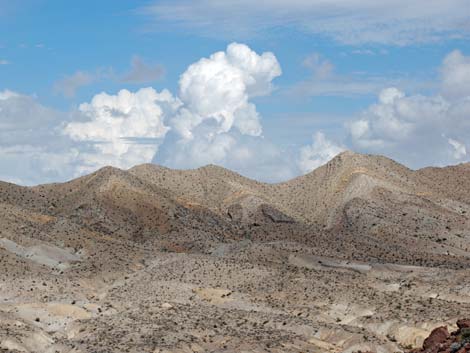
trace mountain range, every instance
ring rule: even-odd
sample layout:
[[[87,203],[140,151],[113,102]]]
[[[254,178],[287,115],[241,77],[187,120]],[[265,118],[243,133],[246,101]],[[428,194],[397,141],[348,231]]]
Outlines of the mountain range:
[[[470,315],[470,164],[412,170],[385,157],[359,154],[347,151],[309,174],[278,184],[261,183],[220,167],[212,165],[192,170],[174,170],[151,164],[140,165],[127,170],[107,167],[69,182],[26,187],[0,181],[0,352],[76,353],[97,352],[395,352],[420,347],[432,329]]]

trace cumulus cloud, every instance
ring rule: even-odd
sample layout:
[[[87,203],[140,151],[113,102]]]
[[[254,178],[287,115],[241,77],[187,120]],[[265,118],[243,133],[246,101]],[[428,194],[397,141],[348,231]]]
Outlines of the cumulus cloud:
[[[273,0],[258,2],[247,0],[227,0],[223,1],[201,0],[168,0],[164,1],[156,1],[140,10],[152,19],[156,26],[174,26],[193,29],[204,35],[241,38],[239,36],[253,37],[261,33],[268,34],[273,29],[281,27],[293,28],[308,33],[327,36],[342,43],[351,44],[378,43],[382,44],[405,45],[438,41],[448,38],[468,38],[470,29],[467,24],[470,19],[467,0],[417,0],[413,1],[401,0],[386,0],[378,2],[374,0],[347,0],[335,1],[313,0]]]
[[[39,104],[33,97],[6,90],[0,92],[0,152],[1,180],[16,182],[23,184],[33,184],[61,180],[72,175],[73,171],[74,152],[67,140],[60,136],[60,123],[67,119],[67,115]]]
[[[29,145],[27,144],[23,145],[17,144],[10,146],[0,148],[0,162],[2,166],[2,171],[0,174],[0,180],[25,185],[35,185],[41,183],[63,181],[74,176],[79,176],[75,172],[75,164],[78,151],[74,149],[69,149],[65,147],[61,143],[57,143],[53,149],[50,144],[47,146]]]
[[[376,101],[347,125],[348,141],[341,143],[331,141],[321,132],[314,134],[312,143],[297,150],[283,150],[263,137],[262,119],[254,103],[255,97],[269,94],[273,89],[273,80],[281,74],[281,67],[273,53],[256,53],[246,45],[233,43],[227,49],[195,62],[180,77],[178,94],[174,95],[166,90],[158,92],[152,88],[145,88],[135,91],[121,90],[116,94],[100,93],[74,111],[65,113],[42,106],[32,97],[9,91],[0,92],[0,161],[2,168],[1,178],[28,183],[67,179],[109,165],[124,168],[153,161],[175,168],[191,168],[213,163],[224,166],[254,178],[270,181],[284,180],[315,169],[348,147],[363,152],[385,154],[412,167],[467,161],[470,136],[470,91],[466,79],[467,57],[459,52],[450,53],[444,60],[441,71],[440,94],[432,95],[407,94],[400,88],[392,87],[381,90]],[[328,61],[317,56],[311,56],[305,63],[319,80],[336,75]],[[458,91],[450,91],[452,84],[460,86]]]
[[[466,141],[470,141],[470,122],[468,118],[470,114],[470,96],[451,101],[440,95],[433,96],[413,95],[409,96],[395,88],[389,88],[382,91],[377,102],[361,113],[360,117],[348,125],[352,144],[355,149],[372,153],[379,153],[388,155],[410,166],[420,167],[437,163],[442,164],[448,164],[460,160],[466,156]]]
[[[124,74],[121,80],[124,82],[129,83],[137,84],[142,83],[147,83],[155,81],[163,77],[165,73],[164,69],[161,65],[157,64],[152,65],[145,63],[143,59],[138,56],[134,56],[131,61],[131,69],[128,73]]]
[[[177,112],[168,122],[172,130],[164,142],[156,158],[156,162],[175,168],[186,168],[197,167],[208,164],[218,164],[238,171],[252,177],[260,177],[266,180],[275,180],[293,174],[292,164],[288,163],[278,148],[261,137],[262,133],[261,117],[251,99],[255,97],[269,94],[273,88],[272,81],[281,74],[281,68],[275,56],[269,52],[259,55],[244,44],[233,43],[223,52],[218,52],[191,65],[180,77],[179,97],[181,105]]]
[[[103,93],[94,96],[91,102],[81,104],[78,111],[85,117],[84,121],[77,121],[71,122],[65,126],[64,133],[74,141],[85,143],[85,147],[78,157],[81,161],[80,172],[88,172],[106,165],[111,165],[122,168],[128,168],[134,165],[151,161],[161,141],[165,136],[169,129],[164,122],[165,114],[177,108],[180,103],[166,90],[159,93],[152,88],[143,88],[134,93],[127,90],[122,90],[116,95],[110,95]]]
[[[233,43],[224,51],[218,52],[191,65],[180,77],[178,97],[165,90],[158,92],[152,88],[145,88],[132,92],[124,89],[115,94],[101,93],[94,96],[91,101],[81,104],[76,111],[64,113],[47,108],[37,103],[34,98],[9,91],[0,92],[0,160],[2,165],[13,166],[10,177],[2,175],[5,179],[20,180],[14,176],[22,175],[21,183],[34,183],[38,181],[61,180],[90,172],[107,165],[125,168],[157,160],[166,165],[178,168],[197,167],[212,163],[229,167],[249,175],[270,180],[293,176],[296,166],[274,145],[262,138],[261,118],[252,99],[256,97],[269,94],[273,88],[272,81],[281,74],[281,68],[273,53],[258,54],[245,45]],[[57,84],[64,94],[71,96],[80,85],[84,85],[95,79],[92,75],[80,72]],[[29,169],[38,171],[37,177],[33,177]],[[141,64],[134,62],[134,69]]]
[[[174,168],[184,168],[197,167],[208,164],[219,164],[254,176],[254,161],[261,169],[269,164],[274,164],[273,160],[279,158],[279,153],[274,151],[276,147],[261,139],[262,129],[260,114],[250,99],[271,93],[273,79],[281,74],[280,64],[272,53],[257,54],[246,45],[233,43],[223,52],[218,52],[193,64],[181,75],[179,85],[179,97],[180,105],[175,113],[168,120],[168,124],[172,131],[166,138],[155,161]]]
[[[418,168],[423,166],[436,164],[445,165],[468,160],[467,150],[469,146],[470,135],[470,58],[459,51],[453,51],[444,58],[441,69],[440,93],[433,95],[407,95],[399,89],[393,87],[382,90],[378,98],[378,102],[372,105],[362,112],[358,118],[350,123],[348,128],[352,146],[361,151],[386,154],[410,166]]]
[[[5,144],[18,138],[17,133],[21,131],[34,130],[34,134],[30,134],[35,141],[34,135],[41,135],[49,132],[51,127],[62,118],[60,113],[52,109],[46,107],[38,103],[36,99],[30,96],[24,95],[8,90],[0,91],[0,144]]]
[[[79,121],[71,122],[64,127],[64,134],[81,146],[78,156],[79,173],[88,172],[105,165],[127,168],[137,164],[155,161],[173,168],[192,168],[210,164],[216,164],[231,168],[250,176],[273,180],[294,175],[296,166],[285,157],[278,148],[261,137],[262,133],[261,117],[251,99],[255,97],[269,94],[273,88],[272,81],[281,74],[281,68],[275,56],[270,52],[258,54],[244,44],[232,43],[223,51],[218,52],[193,64],[180,76],[178,97],[165,90],[160,93],[151,88],[130,92],[122,89],[116,96],[102,93],[95,96],[90,103],[85,103],[79,106]]]
[[[461,98],[470,95],[470,56],[464,56],[459,50],[455,50],[445,57],[441,71],[442,75],[442,91],[445,96],[449,98]]]
[[[226,52],[218,52],[193,64],[181,75],[179,97],[175,97],[169,92],[165,90],[159,93],[152,88],[141,89],[135,93],[125,90],[120,91],[117,95],[99,94],[94,97],[91,102],[80,105],[79,112],[86,118],[81,121],[70,122],[64,129],[64,133],[74,141],[86,144],[80,154],[82,173],[109,164],[123,168],[151,161],[164,140],[164,149],[171,152],[168,159],[164,159],[164,164],[176,167],[196,167],[210,163],[227,164],[228,156],[239,159],[243,156],[240,148],[236,149],[240,136],[260,136],[262,131],[259,114],[249,98],[270,93],[272,86],[271,81],[282,73],[279,64],[272,53],[257,54],[245,45],[235,43],[228,46]],[[164,139],[171,129],[173,136]]]
[[[327,138],[323,132],[318,132],[313,135],[313,142],[311,145],[303,146],[300,150],[299,166],[302,173],[307,173],[321,166],[329,161],[337,155],[345,150],[345,148],[327,139]]]
[[[295,161],[295,156],[280,149],[274,144],[262,138],[248,135],[243,135],[237,131],[216,134],[207,132],[213,129],[203,124],[194,130],[196,138],[190,139],[173,139],[170,133],[153,161],[171,168],[182,169],[195,168],[210,164],[220,165],[252,178],[265,181],[274,182],[288,179],[298,175],[298,166]]]
[[[191,65],[180,78],[180,92],[179,96],[184,105],[180,114],[173,119],[173,125],[176,131],[184,138],[193,138],[192,130],[208,119],[217,121],[217,127],[214,133],[225,133],[235,127],[243,134],[258,136],[262,133],[259,115],[255,107],[249,100],[254,97],[270,93],[273,79],[281,74],[281,68],[274,54],[269,52],[259,55],[243,44],[233,43],[227,47],[226,52],[218,52]]]

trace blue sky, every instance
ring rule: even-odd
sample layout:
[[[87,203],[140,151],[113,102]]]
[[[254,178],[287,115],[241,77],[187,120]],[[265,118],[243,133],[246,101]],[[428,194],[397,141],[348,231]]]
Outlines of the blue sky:
[[[191,168],[210,162],[235,169],[248,176],[269,181],[284,180],[317,167],[343,149],[385,154],[413,168],[460,163],[468,160],[470,108],[468,102],[470,95],[470,0],[433,1],[405,1],[339,0],[335,1],[273,0],[257,5],[245,0],[220,2],[211,0],[175,1],[85,1],[21,0],[13,2],[0,0],[0,150],[0,179],[29,184],[69,179],[108,164],[123,168],[151,161],[177,168]],[[152,87],[158,95],[165,88],[172,97],[161,102],[148,92],[137,95],[141,88]],[[242,84],[237,100],[224,103],[231,85]],[[224,52],[223,66],[215,59],[201,64],[202,60],[217,52]],[[259,61],[256,67],[247,69],[242,64],[246,58]],[[228,46],[234,42],[243,45],[234,49],[236,59],[230,58]],[[221,93],[208,102],[210,109],[200,103],[219,89]],[[93,98],[106,91],[105,101],[94,105]],[[180,128],[183,121],[189,125],[192,133],[186,136]],[[122,89],[128,90],[131,98],[115,98]],[[221,69],[216,86],[209,73]],[[178,81],[185,75],[189,83],[185,90]],[[193,73],[186,70],[192,63],[201,63]],[[271,52],[276,62],[262,56]],[[262,92],[252,92],[255,86],[262,87]],[[238,76],[224,82],[231,74]],[[283,71],[276,73],[277,64]],[[271,71],[264,72],[266,64]]]

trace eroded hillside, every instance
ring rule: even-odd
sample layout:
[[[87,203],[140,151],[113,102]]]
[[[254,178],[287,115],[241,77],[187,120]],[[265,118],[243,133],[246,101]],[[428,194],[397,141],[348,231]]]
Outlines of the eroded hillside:
[[[137,166],[128,171],[106,168],[70,182],[28,188],[0,182],[0,347],[7,352],[242,352],[395,352],[420,346],[432,329],[470,314],[470,202],[467,196],[470,185],[467,165],[438,169],[410,170],[386,158],[346,152],[309,174],[281,184],[262,184],[219,167],[211,166],[188,171],[172,170],[152,165]]]

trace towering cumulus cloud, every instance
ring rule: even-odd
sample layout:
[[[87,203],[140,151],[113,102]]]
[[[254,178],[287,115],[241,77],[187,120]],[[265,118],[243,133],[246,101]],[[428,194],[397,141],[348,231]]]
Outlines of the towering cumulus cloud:
[[[196,167],[210,163],[215,163],[245,171],[254,167],[256,162],[260,164],[272,162],[272,158],[279,158],[275,147],[261,140],[262,129],[260,117],[255,105],[250,101],[253,97],[270,94],[272,87],[272,80],[281,74],[281,68],[275,56],[270,52],[259,55],[245,45],[234,43],[228,46],[226,52],[218,52],[191,65],[181,76],[179,98],[183,104],[177,114],[171,118],[169,123],[173,131],[162,147],[161,152],[157,157],[157,161],[171,167],[180,168]]]
[[[34,97],[8,91],[0,92],[0,161],[5,167],[0,173],[0,179],[29,184],[69,179],[108,165],[126,169],[137,164],[155,162],[171,168],[194,168],[209,164],[218,164],[250,177],[266,181],[280,181],[308,172],[325,163],[346,148],[361,152],[387,155],[411,167],[450,164],[469,161],[470,135],[470,57],[457,50],[450,52],[443,60],[436,92],[431,95],[409,95],[394,86],[381,90],[376,103],[359,112],[347,125],[343,135],[348,139],[336,143],[320,132],[314,133],[312,144],[304,146],[291,145],[283,149],[264,139],[261,116],[254,102],[256,97],[268,95],[273,91],[273,80],[282,74],[281,68],[274,54],[269,52],[258,54],[244,44],[232,43],[223,51],[217,52],[190,65],[180,77],[177,95],[165,90],[158,92],[152,88],[143,88],[133,92],[123,89],[116,94],[100,93],[73,112],[62,112],[42,106]],[[323,60],[317,55],[313,55],[304,63],[315,72],[315,80],[331,75],[331,64]]]
[[[160,93],[151,88],[142,89],[134,93],[124,90],[113,96],[103,93],[96,95],[91,102],[80,105],[79,109],[83,120],[69,123],[63,132],[73,140],[86,146],[81,148],[79,173],[87,172],[105,165],[127,168],[140,163],[151,162],[159,149],[156,161],[171,167],[182,168],[196,167],[211,163],[215,163],[245,171],[263,163],[274,165],[280,154],[275,147],[261,139],[262,129],[259,113],[250,99],[271,93],[273,79],[281,74],[281,68],[274,54],[268,52],[259,55],[243,44],[231,43],[225,52],[218,52],[193,64],[181,75],[179,85],[179,96],[175,97],[166,90]]]
[[[248,100],[255,96],[270,94],[272,80],[281,74],[280,66],[273,53],[265,53],[260,56],[245,45],[234,43],[229,45],[226,52],[218,52],[191,65],[181,77],[180,82],[180,98],[184,103],[184,108],[180,115],[174,119],[174,127],[183,138],[191,138],[193,129],[207,120],[215,120],[217,127],[214,133],[222,133],[230,131],[232,127],[236,127],[244,135],[259,136],[262,130],[256,107]]]

